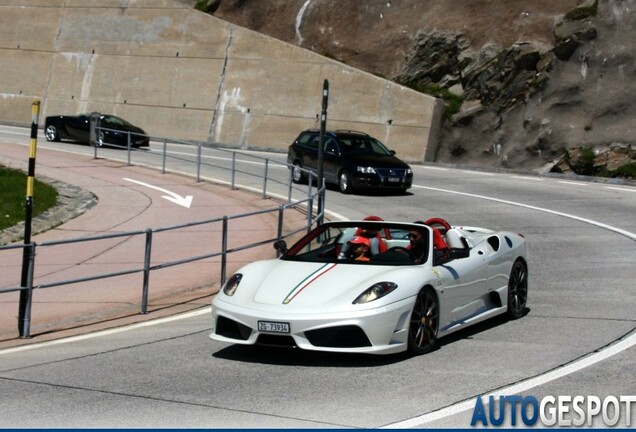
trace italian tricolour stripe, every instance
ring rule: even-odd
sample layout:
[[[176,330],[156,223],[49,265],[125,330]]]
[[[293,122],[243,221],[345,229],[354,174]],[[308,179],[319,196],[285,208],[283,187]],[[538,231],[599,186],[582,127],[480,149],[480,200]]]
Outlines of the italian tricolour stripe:
[[[326,264],[319,268],[315,271],[310,274],[291,290],[291,291],[286,297],[283,302],[283,304],[288,304],[301,292],[315,281],[328,272],[334,268],[338,264],[332,263],[330,264]]]

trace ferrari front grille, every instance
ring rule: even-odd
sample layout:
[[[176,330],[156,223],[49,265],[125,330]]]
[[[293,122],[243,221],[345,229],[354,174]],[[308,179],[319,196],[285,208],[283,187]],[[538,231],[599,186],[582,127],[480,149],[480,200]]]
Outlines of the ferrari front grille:
[[[257,339],[256,343],[260,345],[266,345],[282,347],[296,347],[296,344],[294,340],[291,336],[283,335],[260,334]]]
[[[357,326],[349,325],[351,326],[344,326],[324,328],[305,332],[306,337],[312,345],[321,347],[340,348],[351,348],[372,346],[370,341],[362,329]]]

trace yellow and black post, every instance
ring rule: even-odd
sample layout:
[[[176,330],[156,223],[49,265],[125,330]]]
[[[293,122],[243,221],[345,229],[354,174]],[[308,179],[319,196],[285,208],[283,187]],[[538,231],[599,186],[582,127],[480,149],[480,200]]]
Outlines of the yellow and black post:
[[[35,101],[32,105],[32,118],[28,167],[27,188],[26,192],[25,215],[24,241],[21,284],[22,289],[20,292],[18,318],[18,324],[19,336],[22,338],[29,338],[31,302],[32,294],[32,284],[28,284],[29,274],[29,264],[31,260],[32,251],[31,240],[33,205],[33,199],[35,175],[35,167],[37,143],[37,137],[40,108],[40,101]]]

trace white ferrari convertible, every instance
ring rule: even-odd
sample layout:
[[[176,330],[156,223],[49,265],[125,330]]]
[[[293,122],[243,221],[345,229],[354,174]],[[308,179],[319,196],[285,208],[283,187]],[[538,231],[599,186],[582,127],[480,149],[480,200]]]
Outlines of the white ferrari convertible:
[[[501,314],[517,319],[525,314],[528,282],[527,252],[524,238],[518,234],[481,228],[451,226],[443,219],[435,218],[415,223],[390,222],[379,220],[327,222],[314,229],[289,248],[283,240],[275,243],[279,258],[254,262],[243,267],[229,278],[212,302],[214,329],[209,338],[235,344],[265,344],[323,351],[381,354],[409,351],[414,354],[422,354],[432,350],[438,339],[459,330]]]

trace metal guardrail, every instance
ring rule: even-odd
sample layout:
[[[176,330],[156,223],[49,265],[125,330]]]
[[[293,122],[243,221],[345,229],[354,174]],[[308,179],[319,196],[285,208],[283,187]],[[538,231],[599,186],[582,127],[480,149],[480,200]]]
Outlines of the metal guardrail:
[[[140,314],[148,313],[148,300],[151,287],[151,273],[157,270],[220,256],[220,285],[224,283],[227,277],[228,255],[260,246],[279,240],[291,237],[304,231],[309,231],[315,223],[320,223],[324,216],[324,210],[316,207],[318,196],[322,193],[324,203],[325,184],[318,188],[313,186],[313,181],[309,181],[306,188],[293,184],[290,166],[247,153],[219,148],[207,143],[198,143],[160,138],[158,141],[163,143],[161,154],[161,172],[177,171],[183,174],[184,168],[190,166],[197,181],[202,181],[202,169],[207,168],[220,169],[227,172],[229,179],[226,183],[233,189],[238,189],[240,184],[248,184],[247,189],[257,190],[250,183],[259,183],[261,198],[277,198],[283,203],[271,208],[245,213],[225,216],[171,226],[69,239],[0,246],[0,262],[3,253],[17,249],[22,249],[22,255],[29,258],[20,271],[27,273],[26,286],[18,285],[0,288],[0,294],[26,290],[30,294],[27,309],[20,321],[25,323],[20,337],[29,337],[31,317],[31,296],[34,290],[52,288],[137,273],[143,273]],[[127,267],[117,271],[86,274],[82,276],[49,282],[36,282],[37,255],[40,251],[58,246],[67,246],[74,243],[98,242],[119,239],[131,239],[143,236],[143,251],[127,251],[129,256],[143,256],[143,265]],[[221,239],[217,246],[211,245],[206,252],[154,264],[152,263],[153,239],[158,233],[171,232],[196,226],[208,226],[212,230],[220,224]],[[231,222],[276,212],[277,222],[276,236],[244,244],[230,246],[228,242]],[[306,213],[306,224],[283,233],[286,212],[299,210]],[[228,165],[205,163],[202,153],[205,148],[228,155],[227,159]],[[196,146],[196,156],[193,160],[187,156],[177,156],[170,153],[169,148],[171,144]],[[239,169],[238,155],[254,163],[264,166],[262,173]],[[270,166],[277,165],[284,167],[290,172],[285,182],[270,176]],[[286,199],[273,195],[267,188],[272,184],[277,184],[287,191]],[[129,132],[127,150],[127,165],[134,165],[132,160],[135,152],[140,151],[131,146],[132,138]],[[102,147],[95,146],[94,157],[98,158],[98,152]],[[307,170],[308,177],[313,180],[316,174]],[[170,163],[178,164],[178,168],[170,169]]]

